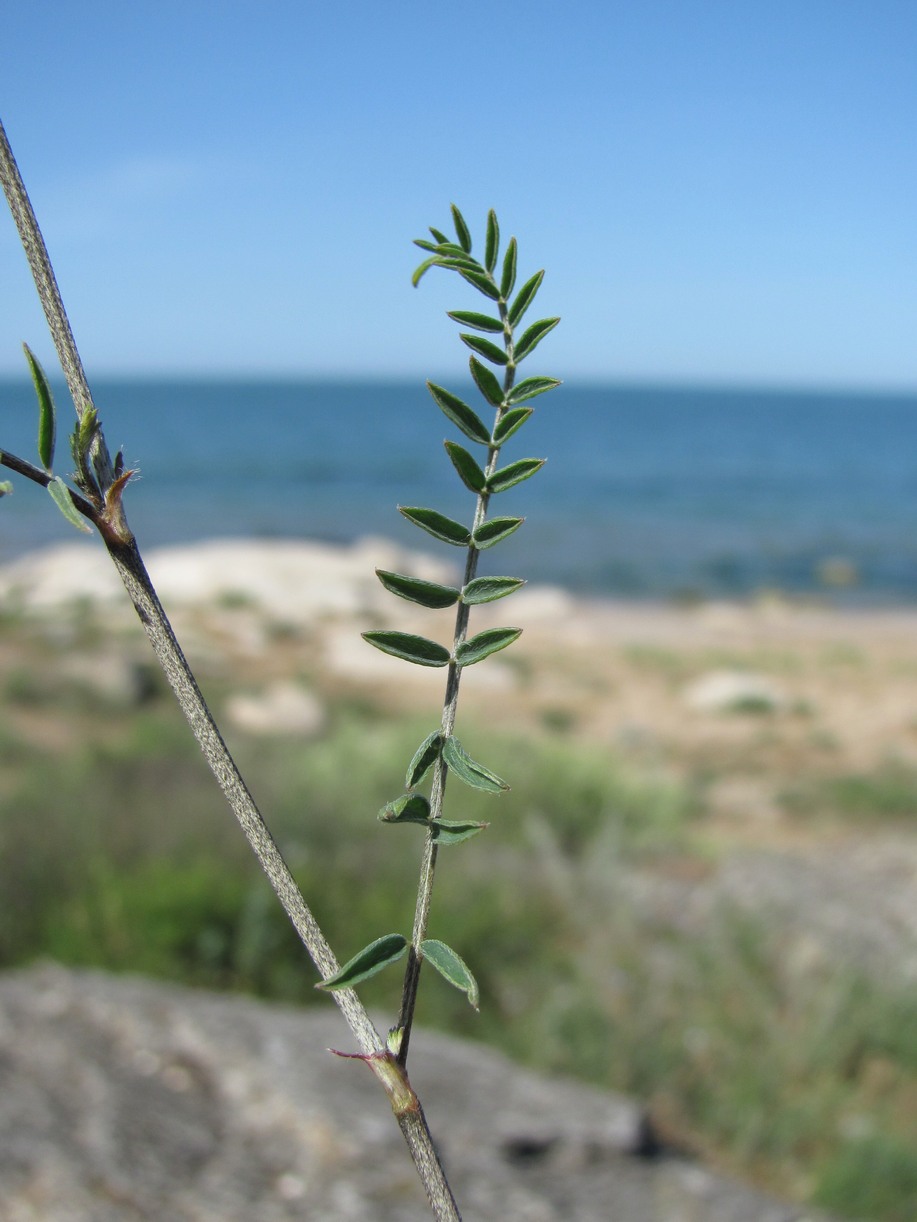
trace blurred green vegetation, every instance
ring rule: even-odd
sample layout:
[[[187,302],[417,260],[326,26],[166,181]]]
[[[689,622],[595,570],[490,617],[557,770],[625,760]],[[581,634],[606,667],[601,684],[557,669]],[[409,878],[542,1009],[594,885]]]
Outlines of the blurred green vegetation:
[[[448,941],[468,962],[482,987],[481,1015],[432,972],[421,992],[418,1021],[500,1046],[519,1060],[641,1096],[664,1139],[768,1187],[854,1217],[892,1222],[912,1217],[917,1181],[917,995],[884,991],[831,965],[799,972],[772,930],[726,910],[698,937],[685,922],[665,921],[638,900],[640,870],[663,872],[672,861],[705,869],[697,828],[703,796],[658,771],[637,770],[618,757],[556,732],[525,740],[473,725],[459,727],[467,750],[512,782],[510,794],[495,798],[450,782],[447,817],[489,820],[489,832],[441,853],[430,935]],[[328,1004],[313,988],[317,976],[264,880],[169,696],[154,685],[130,712],[78,685],[56,683],[25,660],[8,678],[3,701],[10,712],[0,734],[0,967],[45,957],[305,1003]],[[380,825],[377,810],[402,791],[404,767],[436,720],[397,721],[341,699],[321,737],[309,742],[239,738],[231,745],[303,892],[342,960],[382,933],[410,930],[421,845],[418,828]],[[396,1014],[401,976],[393,970],[360,989],[368,1005]]]

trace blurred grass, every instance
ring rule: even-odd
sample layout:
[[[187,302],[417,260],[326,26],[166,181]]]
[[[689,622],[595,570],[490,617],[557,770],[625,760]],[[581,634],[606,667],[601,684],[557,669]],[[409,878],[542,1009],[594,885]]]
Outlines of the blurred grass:
[[[420,995],[419,1021],[499,1045],[517,1059],[641,1096],[664,1139],[766,1186],[850,1216],[893,1222],[913,1217],[917,1162],[917,996],[890,992],[835,969],[798,971],[772,930],[723,911],[701,938],[655,917],[632,898],[635,871],[684,860],[704,869],[692,839],[703,796],[658,771],[636,770],[612,754],[557,735],[523,741],[469,724],[459,728],[467,750],[512,782],[512,793],[496,799],[450,782],[448,817],[490,820],[489,832],[441,854],[431,936],[445,939],[469,961],[482,987],[481,1015],[432,973]],[[314,993],[314,970],[264,881],[169,697],[157,690],[129,714],[77,685],[60,685],[24,660],[7,682],[4,701],[12,711],[0,733],[0,967],[44,957],[302,1002],[328,1003]],[[340,700],[322,738],[306,743],[241,738],[234,745],[242,769],[313,909],[342,960],[381,933],[410,930],[421,844],[417,828],[383,826],[374,818],[381,805],[401,792],[405,764],[436,721],[396,722]],[[361,992],[369,1005],[396,1012],[401,980],[396,972],[371,980]],[[82,728],[74,737],[58,733],[59,723]]]

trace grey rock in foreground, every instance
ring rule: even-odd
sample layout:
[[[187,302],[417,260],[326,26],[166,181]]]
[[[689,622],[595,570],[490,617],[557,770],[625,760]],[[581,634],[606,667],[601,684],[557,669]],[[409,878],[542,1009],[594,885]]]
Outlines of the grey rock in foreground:
[[[350,1035],[333,1005],[310,1012],[129,978],[43,966],[0,976],[0,1219],[5,1222],[117,1222],[142,1218],[176,1222],[267,1222],[308,1219],[420,1222],[431,1215],[384,1095],[363,1065],[328,1055],[328,1046],[350,1050]],[[620,1097],[520,1069],[498,1054],[469,1043],[419,1031],[412,1042],[412,1075],[466,1219],[530,1222],[797,1222],[815,1215],[778,1203],[651,1147],[637,1105]]]

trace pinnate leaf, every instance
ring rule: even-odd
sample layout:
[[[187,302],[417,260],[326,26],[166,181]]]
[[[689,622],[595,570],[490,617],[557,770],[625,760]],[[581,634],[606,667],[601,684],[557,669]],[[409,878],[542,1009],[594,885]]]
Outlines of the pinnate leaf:
[[[460,594],[462,602],[469,605],[476,605],[495,601],[513,593],[525,584],[525,580],[513,577],[503,576],[487,576],[474,579],[465,586]]]
[[[493,436],[494,444],[501,446],[522,427],[525,423],[534,413],[534,409],[526,407],[515,407],[502,414],[494,429]]]
[[[475,1010],[479,1010],[479,990],[475,979],[467,965],[453,949],[443,942],[432,939],[425,939],[420,946],[421,956],[426,960],[453,986],[466,994],[469,1002]]]
[[[454,587],[442,585],[404,574],[400,574],[376,568],[376,574],[383,586],[391,592],[405,599],[429,608],[437,609],[452,606],[458,601],[461,591]]]
[[[475,335],[460,333],[460,339],[473,351],[493,363],[501,366],[507,364],[508,358],[505,351],[492,342]]]
[[[462,248],[465,252],[470,252],[472,248],[472,241],[469,229],[460,211],[455,204],[451,204],[451,210],[457,237]]]
[[[428,380],[427,386],[434,400],[444,413],[469,439],[484,445],[489,445],[490,436],[486,427],[472,408],[457,396]]]
[[[445,647],[427,638],[414,634],[392,630],[376,630],[363,633],[363,639],[381,651],[390,655],[418,665],[430,667],[442,667],[450,662],[450,653]]]
[[[388,934],[376,940],[364,948],[333,975],[317,983],[315,987],[332,991],[350,987],[373,976],[390,964],[401,958],[407,946],[407,939],[401,934]]]
[[[543,337],[547,334],[559,323],[560,319],[556,317],[541,320],[531,325],[523,334],[521,338],[515,346],[514,351],[515,360],[519,362],[533,350]]]
[[[545,272],[541,270],[531,277],[522,287],[507,311],[510,324],[515,325],[521,318],[531,303],[543,280]]]
[[[560,380],[550,377],[536,376],[523,380],[513,387],[507,401],[511,404],[518,404],[551,390],[561,385]]]
[[[502,405],[504,397],[504,391],[499,381],[493,372],[478,361],[475,357],[470,357],[470,368],[473,379],[486,400],[493,406],[498,407]]]
[[[521,634],[522,628],[505,627],[485,630],[459,645],[456,651],[456,663],[463,667],[472,665],[512,644]]]
[[[497,793],[509,790],[509,785],[494,773],[467,755],[458,739],[451,735],[446,738],[443,747],[442,754],[445,762],[457,777],[473,788],[492,793]]]
[[[489,492],[496,493],[504,491],[533,476],[543,467],[546,460],[540,459],[521,459],[494,472],[487,481],[487,488]]]
[[[503,322],[490,316],[473,311],[448,311],[448,316],[456,322],[485,332],[496,333],[502,333],[504,329]]]
[[[39,410],[38,449],[40,460],[45,470],[50,473],[53,466],[56,438],[56,411],[50,386],[41,365],[28,346],[23,343],[23,348],[29,367],[38,400]]]
[[[509,536],[523,523],[524,519],[519,517],[496,517],[483,523],[474,531],[473,538],[474,546],[479,550],[483,550],[492,546]]]
[[[60,511],[67,520],[78,529],[86,533],[91,533],[91,529],[74,505],[68,488],[60,476],[54,476],[47,487],[48,492]]]
[[[456,442],[446,441],[444,445],[457,472],[465,485],[473,492],[478,493],[482,492],[488,481],[483,470],[470,453]]]
[[[471,532],[461,524],[432,509],[420,507],[409,507],[399,506],[399,511],[403,516],[428,533],[445,542],[458,546],[467,546],[471,541]]]
[[[422,742],[416,751],[407,769],[405,784],[410,789],[417,785],[423,778],[436,761],[440,754],[443,738],[441,731],[435,731]]]

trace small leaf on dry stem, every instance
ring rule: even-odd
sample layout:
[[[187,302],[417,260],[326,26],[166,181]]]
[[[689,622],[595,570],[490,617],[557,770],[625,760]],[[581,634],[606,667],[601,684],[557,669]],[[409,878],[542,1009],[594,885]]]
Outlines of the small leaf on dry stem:
[[[521,459],[494,472],[487,480],[487,490],[492,493],[498,493],[504,491],[533,476],[543,467],[546,460],[540,459]]]
[[[67,520],[78,529],[86,533],[91,533],[91,529],[75,507],[71,498],[69,489],[60,476],[55,476],[47,486],[48,492],[60,511]]]
[[[403,935],[394,933],[381,937],[361,950],[332,976],[317,983],[314,987],[331,991],[351,987],[360,982],[373,976],[390,964],[401,958],[407,946],[407,940]]]
[[[407,788],[412,788],[420,782],[439,757],[443,739],[441,731],[437,730],[423,741],[416,751],[408,767],[405,783]]]
[[[469,364],[472,376],[478,388],[490,404],[495,407],[500,407],[504,399],[503,388],[493,372],[475,358],[471,357]]]
[[[493,546],[510,535],[523,523],[524,519],[520,517],[496,517],[483,523],[474,531],[473,538],[474,546],[479,550],[483,550]]]
[[[459,599],[460,591],[454,587],[442,585],[407,575],[377,569],[376,574],[383,586],[391,592],[405,599],[432,609],[444,608],[455,604]]]
[[[390,655],[418,665],[430,667],[441,667],[447,665],[451,659],[449,651],[443,646],[427,638],[404,632],[389,630],[380,630],[362,633],[363,639],[381,651]]]
[[[447,847],[464,841],[487,829],[488,823],[470,821],[460,822],[441,820],[430,820],[429,829],[435,843],[442,847]]]
[[[399,511],[403,516],[428,533],[445,542],[458,546],[468,546],[471,540],[471,532],[461,524],[432,509],[409,506],[399,506]]]
[[[461,599],[464,604],[475,605],[495,601],[511,594],[525,584],[524,579],[505,576],[487,576],[474,579],[465,586],[461,592]]]
[[[458,739],[451,735],[444,742],[442,752],[444,761],[457,777],[473,788],[492,793],[497,793],[509,790],[510,786],[497,775],[467,755]]]
[[[482,492],[488,482],[484,471],[470,453],[456,442],[446,441],[444,445],[452,463],[463,482],[469,490],[477,494]]]
[[[387,804],[379,813],[378,817],[380,821],[391,823],[414,823],[427,824],[430,819],[430,804],[427,798],[415,793],[406,794]]]
[[[40,460],[46,472],[51,473],[53,464],[56,440],[56,411],[50,386],[39,362],[27,345],[23,344],[23,348],[29,367],[38,400],[39,411],[38,450]]]
[[[474,664],[512,644],[521,634],[522,628],[506,627],[485,630],[464,642],[456,649],[455,658],[458,665],[466,667]]]
[[[469,1002],[475,1010],[479,1010],[479,991],[475,979],[467,965],[453,949],[441,941],[426,938],[421,944],[421,955],[452,985],[467,995]]]
[[[10,481],[0,481],[0,497],[12,494],[14,490],[13,485]]]
[[[483,445],[489,445],[490,435],[486,427],[472,408],[457,396],[428,380],[427,385],[431,395],[446,416],[471,440]]]

